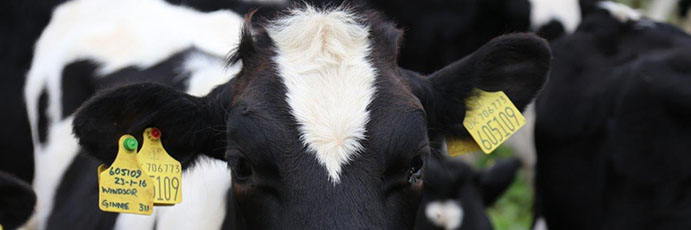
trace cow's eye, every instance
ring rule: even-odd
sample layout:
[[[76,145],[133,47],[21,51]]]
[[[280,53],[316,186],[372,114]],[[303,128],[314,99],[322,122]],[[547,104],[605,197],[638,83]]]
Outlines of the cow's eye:
[[[247,180],[251,177],[253,172],[251,166],[248,161],[244,158],[241,157],[236,160],[235,159],[234,165],[232,169],[235,175],[235,180],[239,182],[242,182]]]
[[[409,175],[408,183],[415,184],[419,183],[422,176],[422,173],[423,161],[420,155],[418,155],[412,158],[410,166],[408,173]]]

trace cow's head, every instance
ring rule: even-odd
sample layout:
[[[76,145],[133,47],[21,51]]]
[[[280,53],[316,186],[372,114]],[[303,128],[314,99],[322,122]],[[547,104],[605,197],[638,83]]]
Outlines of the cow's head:
[[[473,54],[429,76],[423,76],[397,67],[396,60],[400,31],[374,13],[360,14],[344,9],[318,10],[304,6],[259,27],[247,18],[240,45],[232,60],[242,62],[243,68],[233,79],[202,98],[194,97],[157,84],[137,84],[104,91],[84,104],[75,115],[74,132],[87,152],[107,163],[113,162],[118,136],[127,133],[139,134],[147,127],[156,126],[164,132],[163,143],[173,156],[187,165],[199,153],[226,160],[232,172],[231,202],[235,211],[229,214],[237,228],[334,229],[386,228],[399,229],[412,227],[421,195],[423,161],[431,153],[430,139],[449,134],[467,137],[461,126],[465,111],[464,101],[475,87],[491,91],[502,90],[521,108],[531,100],[544,83],[550,60],[550,51],[544,41],[528,34],[509,35],[493,40]]]
[[[445,160],[434,156],[427,159],[425,171],[424,194],[416,222],[416,229],[420,230],[435,229],[457,229],[461,230],[492,229],[489,219],[486,214],[486,207],[491,206],[512,183],[520,166],[520,161],[516,158],[508,160],[500,160],[491,168],[484,170],[476,170],[465,163],[457,160]]]

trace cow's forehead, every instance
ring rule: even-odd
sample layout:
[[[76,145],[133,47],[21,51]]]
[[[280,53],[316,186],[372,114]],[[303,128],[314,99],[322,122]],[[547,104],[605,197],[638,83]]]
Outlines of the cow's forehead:
[[[339,183],[341,168],[363,150],[362,142],[367,138],[367,124],[370,119],[370,112],[368,108],[376,93],[376,70],[368,59],[370,53],[369,28],[360,22],[355,15],[345,10],[339,9],[322,11],[307,7],[302,9],[294,10],[288,15],[272,23],[266,30],[276,46],[276,54],[273,59],[277,68],[277,73],[286,88],[286,99],[290,112],[296,120],[301,142],[307,147],[309,153],[314,155],[319,163],[327,170],[330,180],[335,184]]]

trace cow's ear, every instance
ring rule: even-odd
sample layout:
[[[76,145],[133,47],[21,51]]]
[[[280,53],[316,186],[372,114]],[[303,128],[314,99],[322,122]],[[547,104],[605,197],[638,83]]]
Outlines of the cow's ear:
[[[218,108],[209,98],[218,88],[207,97],[199,98],[178,91],[170,87],[154,83],[140,83],[102,91],[82,105],[76,113],[73,122],[73,131],[86,153],[95,157],[104,163],[111,164],[117,153],[119,136],[126,134],[134,135],[142,144],[142,132],[148,127],[155,127],[161,130],[162,134],[161,140],[169,154],[184,164],[200,152],[216,158],[222,158],[224,148],[222,147],[224,126],[224,113],[222,108]]]
[[[34,207],[36,203],[36,196],[30,185],[6,173],[0,172],[0,225],[6,229],[15,229],[19,227],[23,224],[30,218],[34,211]]]
[[[546,41],[532,34],[523,34],[506,35],[496,38],[487,43],[472,54],[428,76],[419,78],[411,77],[408,73],[410,86],[413,92],[420,100],[424,107],[427,114],[431,133],[450,133],[462,137],[468,136],[462,126],[466,111],[465,100],[471,96],[474,88],[490,91],[503,91],[521,111],[533,99],[544,84],[550,67],[551,53]]]
[[[508,160],[498,160],[494,166],[487,170],[480,172],[477,177],[482,193],[483,203],[487,206],[491,206],[506,190],[513,182],[516,174],[522,163],[516,157]]]

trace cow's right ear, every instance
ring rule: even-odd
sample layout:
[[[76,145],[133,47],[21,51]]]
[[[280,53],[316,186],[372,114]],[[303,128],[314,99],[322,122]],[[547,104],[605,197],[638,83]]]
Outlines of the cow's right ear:
[[[168,153],[185,165],[199,153],[222,159],[224,149],[222,144],[224,137],[224,113],[222,108],[217,108],[214,103],[205,98],[194,97],[164,85],[153,83],[139,83],[102,91],[83,104],[75,114],[73,122],[73,131],[86,153],[107,164],[111,164],[114,160],[118,150],[118,138],[126,133],[135,136],[142,144],[142,132],[149,127],[155,127],[161,130],[162,134],[161,140]]]
[[[534,98],[545,82],[550,68],[551,52],[546,41],[531,34],[517,34],[505,35],[492,40],[473,53],[458,61],[426,77],[415,76],[408,72],[402,71],[409,79],[408,83],[412,91],[419,99],[426,112],[431,134],[452,134],[458,137],[467,137],[468,135],[462,125],[467,108],[465,104],[467,99],[473,95],[473,89],[477,88],[490,92],[503,91],[520,111]]]

